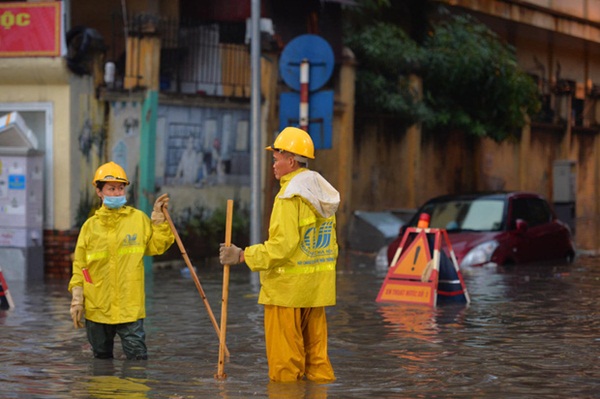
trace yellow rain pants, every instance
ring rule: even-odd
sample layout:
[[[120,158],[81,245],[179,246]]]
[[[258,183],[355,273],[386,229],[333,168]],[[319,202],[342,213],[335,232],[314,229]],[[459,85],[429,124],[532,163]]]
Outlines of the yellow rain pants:
[[[266,351],[269,368],[269,377],[271,381],[282,382],[288,382],[302,380],[305,376],[307,380],[322,382],[330,382],[336,379],[329,359],[327,347],[327,327],[325,307],[307,308],[293,308],[270,305],[264,305],[264,320]]]

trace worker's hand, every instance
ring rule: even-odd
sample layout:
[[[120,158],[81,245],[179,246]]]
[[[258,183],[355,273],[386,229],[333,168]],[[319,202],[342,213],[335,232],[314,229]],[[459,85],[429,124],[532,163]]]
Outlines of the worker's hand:
[[[153,208],[151,216],[152,223],[156,224],[160,224],[165,221],[165,217],[162,209],[168,207],[169,198],[167,192],[158,197],[155,202]]]
[[[83,287],[79,286],[72,287],[72,300],[70,308],[70,312],[73,322],[73,324],[76,329],[84,327],[82,320],[84,310],[84,306]]]
[[[242,259],[241,259],[243,251],[242,249],[232,244],[228,247],[223,243],[221,242],[219,252],[219,260],[222,265],[234,265],[242,262]]]

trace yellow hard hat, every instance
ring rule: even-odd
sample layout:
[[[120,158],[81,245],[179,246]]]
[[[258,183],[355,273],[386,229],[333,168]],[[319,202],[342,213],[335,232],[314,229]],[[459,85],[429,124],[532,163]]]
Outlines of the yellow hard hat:
[[[95,187],[97,182],[120,182],[129,185],[130,183],[123,168],[119,165],[111,161],[100,166],[96,171],[92,183]]]
[[[279,150],[283,150],[307,158],[314,159],[314,144],[309,134],[301,129],[293,127],[287,127],[282,130],[275,140],[274,145],[266,147],[266,150],[272,151]]]

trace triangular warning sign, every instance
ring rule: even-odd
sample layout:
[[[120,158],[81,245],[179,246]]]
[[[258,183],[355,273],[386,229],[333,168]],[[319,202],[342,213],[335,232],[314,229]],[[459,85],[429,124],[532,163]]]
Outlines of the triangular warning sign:
[[[0,267],[0,309],[3,310],[14,309],[14,303],[11,296],[6,282],[2,273],[2,269]]]
[[[431,258],[429,245],[424,232],[420,232],[402,255],[397,263],[392,268],[389,273],[390,274],[395,277],[402,278],[411,278],[420,279],[428,263]]]
[[[435,307],[438,301],[439,294],[445,300],[456,302],[470,303],[469,296],[452,248],[446,230],[434,228],[407,228],[393,261],[398,260],[389,270],[378,295],[376,302],[397,302],[429,305]],[[442,249],[442,237],[443,237],[450,255],[449,257]],[[406,241],[411,241],[407,248],[403,250]]]

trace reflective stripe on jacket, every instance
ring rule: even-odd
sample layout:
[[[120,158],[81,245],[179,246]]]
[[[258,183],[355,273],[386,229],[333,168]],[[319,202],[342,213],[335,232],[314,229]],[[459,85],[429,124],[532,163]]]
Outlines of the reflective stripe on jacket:
[[[145,317],[144,268],[143,255],[152,256],[164,253],[174,241],[174,236],[167,222],[156,225],[152,223],[148,216],[140,210],[127,206],[114,211],[103,206],[85,222],[81,229],[76,246],[73,265],[73,275],[69,284],[69,292],[75,286],[82,286],[85,300],[85,318],[98,323],[113,324],[132,322]],[[82,268],[87,268],[91,282],[86,281],[82,272]]]
[[[339,193],[317,173],[303,168],[280,178],[281,188],[274,202],[270,220],[269,237],[264,243],[246,247],[244,254],[246,263],[251,270],[260,271],[261,289],[258,303],[295,308],[329,306],[335,305],[336,297],[336,264],[338,253],[335,212],[339,204]]]

